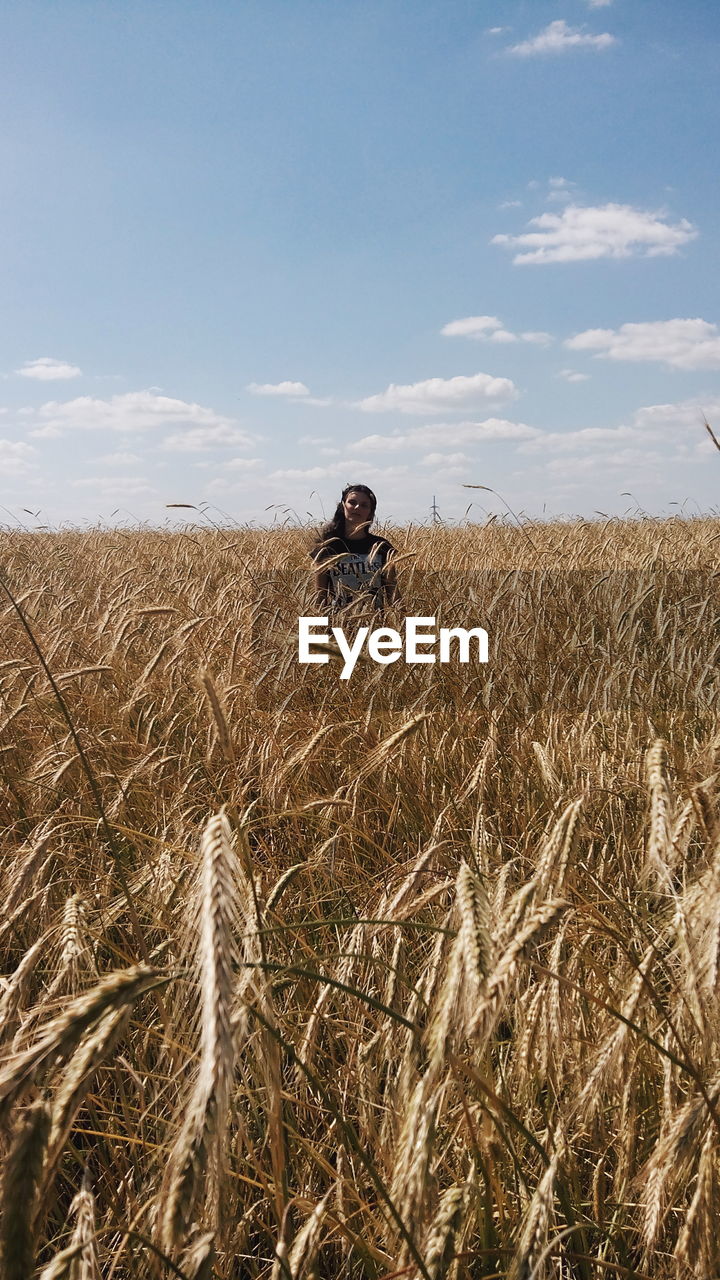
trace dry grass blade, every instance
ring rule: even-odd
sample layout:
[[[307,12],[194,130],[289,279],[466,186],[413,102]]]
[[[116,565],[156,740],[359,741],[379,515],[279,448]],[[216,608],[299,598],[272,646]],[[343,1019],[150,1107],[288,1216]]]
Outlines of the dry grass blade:
[[[720,450],[720,443],[714,433],[710,425],[706,419],[704,419],[704,426],[710,437],[710,438],[717,449]]]

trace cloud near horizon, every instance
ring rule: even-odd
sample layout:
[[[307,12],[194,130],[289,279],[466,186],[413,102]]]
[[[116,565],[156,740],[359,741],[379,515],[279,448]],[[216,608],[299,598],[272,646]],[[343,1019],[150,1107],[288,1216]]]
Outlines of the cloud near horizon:
[[[384,392],[365,398],[355,403],[355,407],[365,412],[379,412],[398,411],[402,413],[419,415],[441,411],[462,411],[472,406],[488,402],[515,399],[518,393],[514,383],[509,378],[495,377],[483,372],[467,376],[461,375],[447,379],[437,377],[410,384],[390,384]]]
[[[674,224],[667,221],[665,213],[641,210],[628,205],[609,203],[602,206],[579,206],[572,203],[560,213],[547,212],[530,220],[528,226],[537,229],[516,235],[496,234],[490,242],[516,251],[513,261],[517,265],[557,263],[614,258],[669,256],[698,236],[697,229],[685,218]]]
[[[565,347],[578,351],[591,351],[597,357],[618,361],[663,363],[672,368],[689,371],[720,368],[720,332],[717,325],[698,318],[677,319],[640,323],[626,323],[618,329],[593,329],[584,331],[565,341]]]
[[[350,448],[374,452],[395,452],[409,448],[427,448],[440,447],[455,448],[503,440],[527,440],[543,434],[539,429],[520,423],[504,419],[491,418],[480,422],[466,421],[455,423],[438,423],[410,428],[405,432],[388,435],[376,434],[367,436],[355,442]]]
[[[34,462],[38,452],[36,448],[23,442],[0,439],[0,476],[18,476],[26,474]]]
[[[644,406],[635,411],[626,422],[610,427],[590,427],[564,432],[539,432],[536,437],[520,443],[518,451],[522,454],[554,453],[566,454],[578,451],[586,454],[589,464],[617,449],[619,445],[635,445],[646,450],[648,445],[665,452],[666,459],[668,446],[687,454],[711,452],[714,447],[703,429],[703,418],[720,418],[720,395],[705,397],[702,403],[696,399]]]

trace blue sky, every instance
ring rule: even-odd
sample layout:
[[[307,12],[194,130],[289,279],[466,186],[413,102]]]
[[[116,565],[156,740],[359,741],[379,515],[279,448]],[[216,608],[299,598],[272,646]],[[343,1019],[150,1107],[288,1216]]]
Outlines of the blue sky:
[[[212,504],[243,523],[331,509],[345,481],[364,481],[377,489],[381,517],[426,519],[433,495],[449,520],[502,508],[494,496],[467,492],[463,483],[486,484],[528,515],[695,511],[719,507],[720,456],[702,426],[703,411],[720,435],[720,203],[717,177],[719,12],[714,2],[663,0],[278,0],[190,3],[27,2],[0,6],[3,198],[0,211],[4,290],[0,404],[0,520],[48,523],[183,518],[166,503]]]

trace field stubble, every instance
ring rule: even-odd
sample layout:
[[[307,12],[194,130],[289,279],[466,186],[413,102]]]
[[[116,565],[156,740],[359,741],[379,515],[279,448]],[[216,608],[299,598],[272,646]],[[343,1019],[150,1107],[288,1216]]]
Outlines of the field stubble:
[[[718,1161],[720,1150],[720,909],[718,520],[678,520],[394,530],[403,598],[396,611],[489,630],[489,665],[360,667],[343,684],[336,664],[302,669],[296,662],[297,615],[312,612],[305,531],[101,531],[1,535],[0,734],[0,820],[3,826],[0,1009],[0,1115],[3,1175],[0,1250],[6,1280],[149,1277],[368,1278],[713,1278],[720,1274]]]

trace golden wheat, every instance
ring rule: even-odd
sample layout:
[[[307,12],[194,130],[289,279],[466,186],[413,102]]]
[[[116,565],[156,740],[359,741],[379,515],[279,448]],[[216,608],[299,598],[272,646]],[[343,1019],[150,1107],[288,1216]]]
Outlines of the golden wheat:
[[[344,682],[335,663],[303,668],[294,660],[298,615],[313,612],[308,529],[1,533],[2,572],[24,616],[0,603],[0,886],[5,908],[0,930],[0,1105],[6,1274],[74,1280],[155,1280],[178,1271],[189,1280],[374,1280],[396,1273],[423,1280],[651,1275],[654,1280],[716,1279],[715,1223],[720,1212],[720,926],[720,644],[716,568],[720,521],[711,519],[412,528],[389,532],[401,555],[402,610],[450,625],[484,625],[491,639],[488,665],[360,667]],[[56,682],[54,693],[27,628]]]

